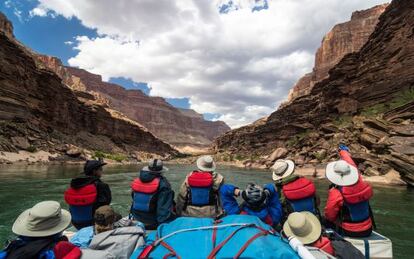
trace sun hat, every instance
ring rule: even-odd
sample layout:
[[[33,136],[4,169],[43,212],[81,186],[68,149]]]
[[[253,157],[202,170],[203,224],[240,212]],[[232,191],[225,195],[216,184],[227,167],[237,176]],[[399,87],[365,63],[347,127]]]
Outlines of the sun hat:
[[[287,237],[294,236],[305,245],[314,243],[316,241],[320,238],[322,229],[321,224],[317,217],[313,213],[304,211],[305,212],[294,212],[289,215],[286,221],[283,226],[283,231]]]
[[[163,161],[159,159],[151,159],[148,164],[148,166],[146,166],[141,170],[145,171],[161,173],[162,172],[168,171],[168,168],[164,166],[163,165]]]
[[[241,194],[242,197],[245,202],[249,205],[255,206],[259,206],[265,203],[266,197],[266,195],[263,188],[259,185],[253,184],[254,183],[249,183],[246,188]]]
[[[295,166],[294,162],[290,160],[284,160],[280,159],[276,161],[271,168],[272,172],[272,178],[274,181],[278,181],[289,176],[294,172]]]
[[[209,172],[214,172],[216,168],[216,165],[212,157],[208,155],[204,156],[202,156],[198,158],[196,164],[197,164],[197,168],[202,171]]]
[[[12,226],[12,230],[16,235],[30,237],[45,237],[49,236],[54,235],[63,231],[68,228],[71,222],[71,217],[70,213],[66,210],[62,209],[59,203],[55,201],[44,201],[38,203],[31,208],[21,213]]]
[[[84,166],[84,174],[86,175],[90,175],[94,172],[93,171],[107,164],[101,160],[87,160]]]
[[[329,181],[339,186],[349,186],[354,184],[357,183],[358,179],[358,169],[353,166],[349,165],[346,161],[342,160],[337,161],[329,163],[328,164],[326,168],[326,176]]]

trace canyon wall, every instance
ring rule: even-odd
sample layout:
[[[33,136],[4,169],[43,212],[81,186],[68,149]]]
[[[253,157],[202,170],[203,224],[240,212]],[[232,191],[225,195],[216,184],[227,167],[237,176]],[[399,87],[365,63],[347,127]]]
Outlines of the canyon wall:
[[[296,98],[308,94],[316,83],[328,77],[328,71],[332,68],[347,54],[358,51],[365,44],[377,25],[379,16],[383,13],[388,4],[382,4],[366,10],[354,12],[351,17],[351,20],[334,26],[332,30],[325,35],[315,55],[315,64],[312,72],[303,76],[289,92],[287,103]]]
[[[337,159],[338,143],[344,143],[349,145],[354,156],[360,164],[375,175],[386,175],[392,170],[399,172],[403,180],[410,185],[414,185],[414,64],[414,1],[404,0],[394,0],[380,17],[377,26],[365,44],[359,51],[348,54],[330,70],[328,78],[316,83],[309,93],[295,99],[270,115],[264,124],[249,125],[229,132],[216,140],[213,147],[219,156],[234,159],[240,159],[246,165],[259,164],[268,168],[279,154],[292,159],[299,165],[310,163],[322,164]]]
[[[82,91],[86,91],[94,95],[100,102],[105,104],[112,109],[120,112],[129,118],[146,127],[148,130],[161,139],[178,148],[183,148],[188,146],[196,148],[204,148],[209,146],[214,138],[231,129],[224,122],[218,121],[210,121],[204,120],[203,116],[192,110],[175,108],[160,97],[151,97],[145,94],[141,90],[127,89],[115,84],[102,81],[101,76],[89,72],[85,70],[72,67],[64,67],[58,58],[39,55],[38,58],[41,64],[55,72],[62,78],[63,82],[74,90]]]
[[[178,153],[171,146],[158,139],[144,128],[136,123],[116,114],[105,106],[100,104],[92,94],[80,91],[74,91],[63,84],[61,78],[56,74],[37,65],[37,56],[32,55],[32,51],[24,47],[13,37],[8,28],[12,28],[11,23],[1,14],[0,19],[0,34],[0,151],[16,152],[23,149],[32,152],[41,150],[53,153],[64,153],[70,149],[86,149],[90,151],[99,151],[111,153],[121,153],[136,156],[136,152],[142,152],[165,156],[170,156]],[[61,75],[66,70],[56,71]],[[78,81],[78,86],[83,89],[83,85]],[[78,156],[82,152],[76,152]]]

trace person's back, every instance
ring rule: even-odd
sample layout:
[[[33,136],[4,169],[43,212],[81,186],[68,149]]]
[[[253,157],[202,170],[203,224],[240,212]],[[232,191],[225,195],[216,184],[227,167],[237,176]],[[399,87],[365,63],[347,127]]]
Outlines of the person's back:
[[[111,203],[111,192],[109,186],[100,179],[103,171],[102,168],[106,163],[98,160],[90,160],[85,163],[84,171],[84,175],[71,180],[70,187],[65,192],[64,197],[72,216],[72,223],[78,230],[84,227],[93,225],[93,216],[96,209],[100,207]]]
[[[177,214],[181,216],[200,217],[210,217],[214,218],[219,216],[223,213],[219,191],[224,181],[224,179],[222,175],[215,172],[215,164],[211,156],[202,156],[197,161],[198,171],[194,171],[187,175],[185,180],[181,186],[179,194],[177,198]]]
[[[328,195],[325,211],[325,216],[327,223],[345,235],[355,237],[362,237],[371,235],[373,224],[373,217],[369,202],[370,198],[374,195],[372,188],[368,183],[364,182],[355,164],[350,155],[349,150],[345,145],[340,145],[340,154],[341,160],[329,163],[326,169],[326,175],[328,180],[332,182]]]
[[[318,218],[311,212],[303,211],[305,212],[294,212],[289,215],[283,226],[283,230],[282,234],[289,239],[293,237],[299,240],[304,245],[318,248],[331,255],[340,258],[364,258],[361,252],[342,238],[338,238],[332,239],[322,228],[322,226]],[[348,248],[346,252],[342,251],[344,247]]]
[[[13,224],[12,230],[18,237],[14,240],[10,242],[4,250],[0,252],[0,259],[11,259],[30,258],[49,259],[62,258],[67,255],[74,259],[81,257],[81,250],[68,242],[68,239],[61,233],[70,226],[71,217],[68,211],[61,209],[60,204],[54,201],[45,201],[37,204],[30,209],[23,211]]]
[[[162,174],[164,172],[168,169],[162,165],[162,161],[158,159],[154,159],[149,162],[149,166],[145,167],[141,170],[138,178],[131,183],[132,195],[132,200],[131,213],[134,218],[135,219],[143,223],[147,229],[155,229],[160,224],[171,221],[175,218],[174,209],[174,193],[169,182]]]
[[[248,184],[244,191],[240,191],[239,188],[229,184],[224,184],[220,190],[223,207],[225,214],[229,215],[240,214],[251,215],[257,217],[267,224],[274,227],[278,226],[282,217],[282,209],[277,192],[273,184],[267,184],[263,187],[253,184]],[[243,203],[239,206],[235,197],[239,197],[240,196],[244,199]]]
[[[304,177],[298,176],[294,174],[295,166],[292,160],[277,160],[271,168],[273,172],[272,177],[278,190],[283,208],[285,219],[291,212],[297,212],[308,211],[318,216],[320,215],[318,207],[319,200],[316,194],[316,187],[312,181]]]

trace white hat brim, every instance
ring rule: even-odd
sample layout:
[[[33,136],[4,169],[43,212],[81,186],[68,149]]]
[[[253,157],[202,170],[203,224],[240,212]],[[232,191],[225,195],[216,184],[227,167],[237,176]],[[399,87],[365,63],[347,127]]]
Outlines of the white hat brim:
[[[28,220],[30,209],[28,209],[19,215],[19,216],[15,221],[12,227],[12,232],[19,236],[34,237],[42,237],[51,236],[59,233],[63,231],[68,228],[71,223],[71,215],[69,211],[61,209],[61,218],[60,222],[56,226],[43,230],[34,231],[27,228]]]
[[[334,161],[336,162],[331,162],[327,164],[326,169],[326,178],[331,182],[336,185],[341,186],[349,186],[353,185],[358,182],[359,175],[358,170],[358,169],[351,165],[349,166],[350,168],[350,173],[342,176],[336,173],[335,174],[334,168],[335,164],[339,161]]]
[[[316,216],[310,212],[308,212],[304,211],[299,213],[304,214],[306,218],[312,226],[312,230],[308,235],[300,237],[301,236],[296,236],[293,232],[288,223],[288,221],[285,222],[283,226],[283,231],[287,237],[295,236],[293,237],[295,237],[305,245],[311,244],[318,240],[320,238],[322,231],[321,223],[320,222]]]
[[[285,161],[288,165],[288,167],[285,173],[282,174],[284,175],[278,175],[274,173],[274,170],[272,173],[272,177],[273,181],[278,181],[289,176],[293,174],[295,167],[295,165],[293,161],[289,160],[285,160]]]
[[[214,172],[216,168],[216,165],[214,161],[212,162],[212,166],[211,168],[202,166],[201,164],[202,160],[202,158],[199,158],[196,163],[197,167],[200,171],[209,172]]]

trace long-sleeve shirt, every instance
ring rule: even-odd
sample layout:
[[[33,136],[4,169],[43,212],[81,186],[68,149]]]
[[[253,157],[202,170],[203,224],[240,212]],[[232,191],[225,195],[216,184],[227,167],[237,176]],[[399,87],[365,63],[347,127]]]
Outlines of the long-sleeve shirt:
[[[267,207],[259,211],[254,211],[244,204],[240,207],[235,197],[234,196],[234,192],[237,187],[230,184],[224,184],[220,190],[223,207],[227,215],[240,214],[242,211],[250,215],[258,216],[263,221],[268,215],[272,218],[273,225],[277,225],[280,221],[282,217],[282,207],[280,203],[278,194],[273,184],[267,184],[263,187],[268,190],[270,194],[268,204],[267,202]]]

